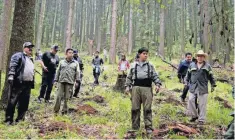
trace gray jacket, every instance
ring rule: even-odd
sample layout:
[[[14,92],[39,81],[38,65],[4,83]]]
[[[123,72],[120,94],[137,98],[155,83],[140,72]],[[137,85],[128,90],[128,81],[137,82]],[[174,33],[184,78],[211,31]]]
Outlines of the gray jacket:
[[[130,70],[126,79],[125,87],[130,86],[128,87],[133,86],[135,80],[138,79],[149,79],[157,85],[160,86],[161,84],[161,82],[158,75],[155,70],[153,66],[153,65],[148,62],[144,62],[142,65],[138,62],[135,63],[131,64],[131,66]]]
[[[185,80],[185,83],[189,85],[191,94],[196,92],[196,88],[198,90],[200,94],[207,94],[208,92],[208,81],[210,81],[212,87],[216,87],[215,79],[214,79],[211,66],[206,62],[205,61],[203,65],[200,70],[199,68],[198,70],[197,64],[194,62],[192,62],[189,67],[188,71],[184,80]]]
[[[59,82],[60,83],[65,83],[74,84],[76,80],[77,82],[80,81],[80,71],[78,62],[74,60],[71,60],[70,62],[65,59],[63,60],[61,60],[58,67],[56,74],[55,81]]]

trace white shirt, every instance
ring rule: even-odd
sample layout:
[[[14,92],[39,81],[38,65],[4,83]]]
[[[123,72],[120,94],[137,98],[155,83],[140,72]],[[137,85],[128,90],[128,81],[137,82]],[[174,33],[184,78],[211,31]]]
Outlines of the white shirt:
[[[34,65],[30,58],[27,56],[25,56],[25,64],[23,76],[23,81],[33,81],[34,73]]]

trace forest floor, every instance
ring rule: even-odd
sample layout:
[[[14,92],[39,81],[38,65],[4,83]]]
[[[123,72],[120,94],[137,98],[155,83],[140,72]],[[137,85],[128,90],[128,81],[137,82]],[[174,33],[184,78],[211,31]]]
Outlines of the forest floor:
[[[100,85],[95,87],[92,86],[93,80],[91,64],[91,57],[85,57],[83,60],[85,64],[85,68],[83,81],[80,98],[72,98],[69,102],[69,113],[66,115],[54,115],[53,110],[56,94],[54,89],[52,93],[53,104],[38,103],[36,99],[39,94],[41,79],[40,75],[36,73],[36,88],[32,90],[29,108],[25,121],[13,126],[8,126],[3,123],[5,114],[4,111],[0,111],[0,139],[15,139],[13,138],[23,139],[54,138],[52,139],[63,138],[67,138],[71,139],[75,138],[106,139],[124,138],[126,133],[131,127],[131,105],[130,98],[120,92],[113,91],[117,76],[116,70],[118,66],[105,64],[103,73],[100,78]],[[217,86],[214,93],[209,93],[207,109],[207,121],[205,125],[199,126],[195,123],[189,123],[189,117],[186,116],[186,109],[187,103],[182,103],[179,97],[183,88],[182,84],[178,82],[176,71],[173,71],[171,67],[157,58],[153,58],[149,60],[155,67],[159,74],[163,84],[161,91],[157,94],[154,93],[153,106],[152,105],[153,115],[154,138],[169,138],[173,139],[188,138],[206,139],[221,138],[232,118],[228,116],[233,110],[233,99],[231,93],[232,86],[227,83],[217,82]],[[145,135],[143,119],[143,113],[141,116],[141,128],[137,135],[137,138],[146,138]],[[215,72],[215,76],[218,77],[233,76],[233,72],[223,71]],[[36,68],[40,71],[39,67]]]

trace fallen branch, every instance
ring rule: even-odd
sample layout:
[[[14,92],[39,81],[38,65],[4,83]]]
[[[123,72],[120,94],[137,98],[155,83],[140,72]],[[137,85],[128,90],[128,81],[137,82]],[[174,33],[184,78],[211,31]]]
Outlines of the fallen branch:
[[[175,69],[178,70],[178,68],[169,62],[164,59],[159,53],[158,55],[163,62],[169,65]]]

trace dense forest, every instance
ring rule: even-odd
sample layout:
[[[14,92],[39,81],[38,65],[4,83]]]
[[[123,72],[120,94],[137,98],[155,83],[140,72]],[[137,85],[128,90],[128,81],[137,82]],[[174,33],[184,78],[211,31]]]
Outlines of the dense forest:
[[[233,58],[234,19],[233,0],[196,0],[192,1],[180,0],[120,0],[116,1],[108,0],[56,0],[36,0],[32,5],[35,6],[34,11],[30,12],[33,20],[33,35],[35,44],[37,49],[41,48],[45,48],[53,44],[58,44],[65,48],[72,47],[80,50],[89,52],[90,55],[96,50],[102,51],[103,47],[110,51],[110,63],[116,62],[115,55],[119,52],[128,52],[130,55],[137,47],[149,47],[154,53],[156,52],[169,59],[176,57],[180,57],[183,53],[191,50],[194,48],[201,48],[210,55],[210,61],[217,58],[224,63],[229,63]],[[1,42],[7,37],[9,41],[12,19],[11,19],[14,9],[14,0],[1,1],[0,13],[2,18],[1,23],[2,27],[1,37]],[[3,45],[8,41],[3,41],[0,48],[7,50],[7,45]]]
[[[60,55],[62,59],[66,49],[70,48],[77,49],[78,51],[85,60],[85,66],[89,67],[91,57],[97,50],[102,54],[104,50],[108,50],[108,60],[107,67],[111,69],[116,65],[120,54],[125,54],[132,62],[139,48],[144,47],[148,48],[151,59],[158,68],[162,75],[171,77],[177,67],[179,60],[183,59],[185,53],[190,52],[194,55],[197,51],[201,49],[208,54],[208,62],[217,69],[219,66],[218,78],[227,84],[222,83],[218,86],[224,87],[216,92],[230,92],[229,84],[231,84],[231,79],[234,62],[234,0],[0,0],[0,76],[1,108],[5,109],[8,96],[9,86],[7,80],[7,75],[11,56],[15,53],[21,51],[23,43],[27,41],[33,42],[35,45],[34,53],[39,50],[44,52],[49,50],[53,44],[60,46]],[[111,97],[101,88],[95,89],[87,84],[90,80],[87,71],[87,82],[85,77],[84,90],[92,93],[102,91],[108,103],[114,103],[112,98],[125,99],[124,103],[120,105],[122,109],[129,105],[129,100],[122,96],[117,95]],[[122,125],[123,129],[117,128],[117,138],[123,138],[124,132],[127,130],[126,119]],[[210,136],[209,132],[203,132],[203,136],[199,138],[222,138],[216,135]],[[102,78],[103,81],[114,84],[113,80],[107,82],[105,77],[113,78],[112,73],[105,73]],[[33,94],[38,94],[41,77],[37,76],[37,83]],[[165,88],[172,92],[174,84],[167,83],[167,79],[163,79],[166,83]],[[25,138],[22,131],[21,134],[11,137],[6,136],[0,138]],[[95,131],[89,138],[111,138],[113,137],[97,136]],[[215,114],[211,113],[212,118],[210,123],[218,121],[218,118],[214,119]],[[80,137],[71,137],[66,133],[66,138],[86,138],[86,136]],[[230,81],[227,82],[223,74],[227,74]],[[116,117],[115,122],[121,121],[125,119]],[[232,99],[226,95],[225,98],[231,103]],[[117,112],[124,116],[127,112]],[[84,125],[86,119],[83,115],[84,122],[80,123]],[[151,56],[161,56],[157,59]],[[113,104],[113,109],[119,108]],[[107,118],[98,121],[108,121]],[[92,102],[91,105],[98,106],[98,105]],[[64,120],[57,117],[57,121]],[[39,138],[33,134],[32,138]],[[47,138],[55,138],[54,135]],[[214,66],[217,61],[218,67]],[[189,138],[197,138],[199,137],[186,137]],[[38,106],[33,103],[33,107]],[[229,110],[225,110],[227,115]],[[4,115],[0,113],[2,119]],[[158,118],[158,123],[160,123],[160,118]],[[178,83],[177,88],[181,87]],[[36,67],[39,71],[42,69]],[[63,138],[59,135],[58,138]],[[37,110],[39,112],[44,110]],[[154,125],[159,127],[161,125]]]

